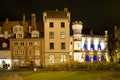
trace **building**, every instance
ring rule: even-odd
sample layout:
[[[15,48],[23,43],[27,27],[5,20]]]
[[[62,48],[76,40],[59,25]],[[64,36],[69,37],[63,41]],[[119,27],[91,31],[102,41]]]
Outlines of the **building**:
[[[90,34],[82,34],[83,25],[81,21],[76,21],[72,23],[74,24],[72,26],[73,32],[73,36],[71,36],[70,41],[70,54],[73,61],[84,62],[94,62],[106,60],[108,61],[108,56],[107,52],[108,54],[107,41],[107,31],[105,31],[105,35],[94,35],[92,31],[91,30]]]
[[[45,46],[45,65],[46,65],[54,64],[64,62],[69,62],[69,49],[70,43],[69,45],[70,36],[69,31],[70,33],[70,12],[68,12],[67,7],[66,9],[65,7],[63,11],[55,10],[57,11],[47,11],[43,13],[44,30],[44,34]]]
[[[7,60],[9,60],[9,62],[10,66],[15,67],[13,66],[24,67],[29,67],[31,66],[38,67],[55,64],[66,62],[74,61],[83,62],[93,62],[107,60],[109,62],[107,52],[108,54],[107,40],[108,36],[108,32],[106,30],[104,35],[97,35],[93,34],[93,31],[90,32],[90,34],[83,34],[83,23],[80,21],[74,21],[72,25],[73,35],[70,35],[70,13],[67,8],[64,8],[64,10],[51,10],[43,12],[43,25],[41,22],[37,22],[36,19],[36,14],[31,14],[31,21],[26,21],[25,15],[23,15],[23,20],[21,21],[9,21],[7,18],[6,21],[1,23],[0,32],[0,40],[2,44],[3,48],[1,48],[0,53],[0,64],[2,64],[2,61],[5,60],[8,62]],[[8,48],[5,48],[6,44],[8,45]],[[2,38],[6,40],[7,41],[2,40]],[[4,56],[7,54],[7,57]],[[6,51],[5,49],[7,49],[7,53]]]

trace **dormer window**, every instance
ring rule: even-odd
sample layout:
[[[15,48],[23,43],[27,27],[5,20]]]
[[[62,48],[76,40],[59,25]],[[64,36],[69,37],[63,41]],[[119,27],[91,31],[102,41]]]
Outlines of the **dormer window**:
[[[32,31],[31,36],[32,37],[39,38],[39,32],[37,31]]]

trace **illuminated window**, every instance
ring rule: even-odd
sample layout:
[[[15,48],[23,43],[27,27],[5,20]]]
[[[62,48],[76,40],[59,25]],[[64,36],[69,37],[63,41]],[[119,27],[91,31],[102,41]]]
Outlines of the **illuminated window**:
[[[50,39],[54,39],[54,32],[49,32],[49,37]]]
[[[61,49],[65,49],[65,43],[63,41],[61,44]]]
[[[63,40],[65,37],[65,32],[61,32],[60,35]]]
[[[54,49],[54,43],[51,42],[50,45],[50,49]]]
[[[14,56],[19,56],[19,52],[16,50],[14,50],[13,53]]]
[[[97,60],[97,56],[95,54],[93,57],[93,61],[96,62]]]
[[[63,54],[61,56],[61,62],[66,62],[66,56],[67,55]]]
[[[21,34],[16,34],[17,36],[17,38],[22,38],[23,36],[23,34],[19,33]]]
[[[35,56],[40,56],[40,50],[35,50]]]
[[[95,50],[94,48],[94,44],[92,42],[91,47],[92,48],[90,49]]]
[[[18,59],[14,59],[13,62],[14,66],[19,66],[19,60]]]
[[[65,23],[63,22],[61,22],[61,28],[64,28],[65,27]]]
[[[21,66],[24,66],[25,64],[25,60],[21,60],[20,63]]]
[[[28,50],[28,56],[32,56],[33,54],[32,50]]]
[[[51,28],[55,27],[54,26],[53,22],[50,22],[50,26],[49,24],[50,28]]]
[[[106,60],[104,59],[104,55],[101,56],[101,61],[102,61]]]
[[[86,49],[87,51],[87,46],[85,42],[83,47],[85,51]]]
[[[54,63],[54,55],[50,55],[49,58],[49,63]]]
[[[101,46],[102,45],[98,44],[98,50],[101,50]]]
[[[36,41],[35,44],[35,46],[40,46],[40,42],[38,41]]]
[[[89,63],[90,59],[88,55],[86,55],[85,60],[87,63],[88,61]]]
[[[35,62],[36,66],[40,66],[40,59],[35,59]]]
[[[25,56],[25,51],[24,50],[20,50],[20,52],[21,56]]]

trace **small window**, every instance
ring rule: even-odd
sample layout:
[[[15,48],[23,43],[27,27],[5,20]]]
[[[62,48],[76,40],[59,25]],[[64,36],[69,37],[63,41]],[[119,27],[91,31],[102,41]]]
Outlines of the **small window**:
[[[28,50],[28,56],[32,56],[33,54],[32,50]]]
[[[32,42],[28,42],[28,46],[32,46],[34,44]]]
[[[35,46],[40,46],[40,42],[38,41],[36,41],[35,44]]]
[[[53,28],[54,26],[53,22],[50,22],[50,28]]]
[[[61,49],[65,49],[65,43],[63,41],[61,44]]]
[[[24,46],[24,42],[20,42],[20,46]]]
[[[66,62],[66,56],[67,55],[63,54],[61,56],[61,62]]]
[[[61,28],[64,28],[65,27],[65,23],[63,22],[61,22]]]
[[[35,56],[40,56],[40,50],[35,50]]]
[[[25,56],[25,51],[23,50],[20,51],[21,56]]]
[[[50,64],[54,63],[54,55],[50,55],[49,58],[49,63],[52,63]]]
[[[49,32],[49,39],[54,39],[54,32]]]
[[[15,41],[14,44],[14,46],[18,46],[18,42]]]
[[[50,49],[54,49],[54,43],[50,43]]]
[[[63,40],[65,37],[65,32],[61,32],[60,35]]]

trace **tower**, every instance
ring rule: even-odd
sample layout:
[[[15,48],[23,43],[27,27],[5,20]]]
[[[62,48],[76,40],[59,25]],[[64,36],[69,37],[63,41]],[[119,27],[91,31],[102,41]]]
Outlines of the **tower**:
[[[73,52],[74,60],[76,61],[83,62],[84,61],[82,51],[81,53],[82,47],[82,30],[83,26],[81,21],[75,21],[75,23],[74,21],[72,25],[73,33],[73,49],[74,47]]]

